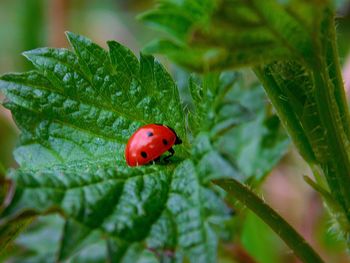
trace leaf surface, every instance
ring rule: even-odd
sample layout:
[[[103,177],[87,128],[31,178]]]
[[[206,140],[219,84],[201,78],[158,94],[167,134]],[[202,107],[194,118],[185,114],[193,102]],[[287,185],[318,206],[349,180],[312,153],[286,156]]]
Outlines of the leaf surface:
[[[125,165],[124,150],[127,140],[139,126],[150,123],[162,123],[173,128],[186,144],[184,114],[176,85],[164,68],[152,56],[141,55],[139,61],[130,50],[114,41],[108,42],[109,53],[85,37],[68,32],[67,36],[74,50],[43,48],[23,53],[33,64],[37,70],[21,73],[12,73],[1,76],[0,88],[7,96],[6,106],[11,110],[21,131],[20,141],[14,155],[21,169],[10,171],[9,177],[16,182],[16,191],[12,202],[2,213],[0,223],[11,222],[38,214],[58,212],[67,219],[58,256],[61,261],[70,258],[87,244],[92,231],[97,230],[128,244],[126,258],[132,257],[133,252],[143,263],[159,254],[172,258],[167,251],[173,251],[176,258],[186,256],[193,259],[199,255],[206,259],[215,259],[217,238],[210,222],[211,218],[226,218],[227,210],[219,211],[215,207],[225,207],[218,195],[208,184],[200,181],[195,164],[186,159],[188,154],[184,146],[176,146],[177,153],[170,164],[154,165],[132,168]],[[195,234],[186,244],[181,242],[188,237],[187,229]],[[202,200],[211,200],[210,206],[202,207]],[[112,258],[118,258],[112,249]],[[80,253],[88,253],[85,249]]]

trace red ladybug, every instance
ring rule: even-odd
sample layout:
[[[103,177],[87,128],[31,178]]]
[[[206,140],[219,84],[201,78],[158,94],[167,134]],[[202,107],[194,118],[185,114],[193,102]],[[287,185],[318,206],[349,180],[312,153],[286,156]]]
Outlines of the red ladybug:
[[[180,138],[176,134],[174,130],[167,126],[160,124],[150,124],[141,127],[131,136],[127,144],[125,151],[125,155],[126,161],[129,166],[137,166],[146,164],[152,161],[158,160],[161,155],[167,151],[171,154],[164,158],[165,161],[170,158],[175,152],[172,147],[174,145],[181,144],[182,142]]]

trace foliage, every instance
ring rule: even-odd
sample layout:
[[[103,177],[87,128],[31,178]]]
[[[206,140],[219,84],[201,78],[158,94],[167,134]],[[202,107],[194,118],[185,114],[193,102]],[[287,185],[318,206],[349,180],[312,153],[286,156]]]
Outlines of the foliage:
[[[239,68],[248,66],[252,68],[264,86],[266,92],[277,113],[300,153],[313,169],[318,185],[315,189],[323,195],[339,226],[345,240],[349,240],[349,215],[350,193],[347,188],[350,184],[350,157],[349,138],[350,116],[345,97],[337,51],[335,31],[335,13],[332,1],[301,1],[297,0],[283,1],[269,0],[265,1],[251,0],[198,1],[194,0],[177,1],[160,1],[156,9],[147,12],[140,17],[147,23],[167,33],[171,38],[154,41],[145,48],[146,52],[166,54],[178,63],[190,69],[203,72],[208,72]],[[177,23],[175,17],[182,21]],[[343,4],[339,0],[336,4]]]
[[[15,152],[15,158],[22,168],[10,171],[10,178],[16,182],[16,192],[11,203],[2,213],[2,224],[18,222],[37,215],[58,212],[66,218],[58,259],[63,260],[70,258],[88,244],[97,230],[110,238],[106,244],[110,259],[117,262],[135,257],[142,259],[149,257],[167,258],[176,261],[185,256],[192,261],[215,262],[218,237],[216,233],[229,216],[230,210],[221,199],[222,193],[212,187],[210,180],[224,177],[244,180],[243,175],[221,156],[213,145],[219,133],[224,133],[244,122],[254,119],[253,113],[238,102],[229,100],[229,92],[233,90],[237,75],[227,74],[220,78],[218,74],[209,75],[202,81],[195,76],[190,83],[195,110],[189,115],[195,120],[189,128],[194,139],[190,141],[185,129],[185,117],[175,84],[163,67],[150,56],[140,55],[140,62],[128,49],[114,41],[108,42],[109,53],[84,37],[68,33],[68,38],[74,50],[43,48],[23,53],[36,67],[35,71],[2,75],[0,85],[9,101],[5,104],[12,112],[21,131],[20,143]],[[146,123],[162,123],[174,128],[185,144],[176,147],[178,152],[171,163],[132,168],[126,166],[123,155],[124,146],[130,136],[137,128]],[[278,157],[282,155],[286,146],[283,138]],[[222,99],[227,100],[226,105],[220,105]]]

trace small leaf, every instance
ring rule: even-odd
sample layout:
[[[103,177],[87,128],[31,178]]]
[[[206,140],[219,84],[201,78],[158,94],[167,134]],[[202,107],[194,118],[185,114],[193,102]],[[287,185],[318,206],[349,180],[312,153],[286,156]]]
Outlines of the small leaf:
[[[217,109],[218,112],[215,121],[215,125],[212,130],[211,133],[215,135],[224,133],[225,132],[229,130],[235,126],[239,125],[253,119],[254,118],[252,113],[250,110],[243,106],[237,101],[225,101],[222,106],[221,104],[219,109]]]
[[[155,40],[144,47],[143,52],[150,54],[159,54],[166,55],[175,62],[191,70],[198,72],[222,71],[228,69],[237,69],[242,67],[253,66],[266,62],[271,62],[279,58],[286,58],[287,54],[284,50],[271,45],[265,53],[263,47],[255,46],[248,50],[240,49],[234,50],[234,52],[228,52],[227,49],[219,46],[208,46],[210,45],[202,46],[177,44],[167,40]]]
[[[239,101],[242,106],[255,116],[249,120],[233,129],[217,140],[216,144],[217,150],[232,162],[242,174],[246,180],[261,181],[264,177],[277,163],[286,152],[289,146],[290,142],[279,120],[276,115],[270,115],[265,95],[260,86],[255,86],[248,91],[238,87],[229,95]]]
[[[213,179],[232,177],[241,182],[252,180],[258,182],[272,169],[288,149],[289,140],[282,128],[281,124],[276,115],[269,112],[269,106],[262,88],[254,84],[249,87],[245,84],[239,74],[222,73],[224,74],[208,74],[202,79],[192,76],[189,86],[195,108],[189,118],[191,119],[190,126],[194,132],[201,131],[194,140],[193,145],[192,155],[199,159],[201,178],[206,182]]]
[[[209,15],[214,9],[215,5],[214,1],[210,0],[194,1],[176,1],[171,0],[167,1],[159,1],[160,3],[155,10],[148,11],[140,15],[139,19],[143,20],[145,23],[165,32],[173,35],[180,39],[184,40],[186,37],[188,32],[193,24],[194,21],[201,21],[198,23],[204,24],[207,20]]]

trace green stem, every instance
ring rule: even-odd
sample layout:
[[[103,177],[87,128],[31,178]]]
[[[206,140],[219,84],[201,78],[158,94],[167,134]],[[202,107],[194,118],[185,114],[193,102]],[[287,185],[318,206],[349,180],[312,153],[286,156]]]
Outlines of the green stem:
[[[327,163],[323,164],[324,170],[328,171],[325,174],[333,195],[336,196],[337,200],[342,204],[347,215],[348,219],[350,219],[349,208],[350,210],[350,192],[348,188],[350,184],[350,161],[348,151],[349,142],[343,128],[339,113],[339,107],[336,103],[332,90],[332,86],[326,77],[328,76],[323,72],[322,74],[322,68],[318,71],[314,70],[315,94],[316,102],[318,106],[319,114],[322,124],[326,132],[325,135],[328,143],[327,144],[329,154]],[[333,87],[337,89],[341,87]]]
[[[302,126],[296,115],[293,105],[290,105],[288,101],[283,100],[283,93],[280,89],[278,85],[273,78],[271,74],[267,74],[261,67],[257,67],[253,70],[262,83],[269,98],[272,104],[277,111],[278,115],[297,148],[304,159],[309,163],[315,163],[315,156],[312,148]]]
[[[350,184],[350,158],[349,151],[350,147],[349,136],[349,131],[350,123],[349,112],[345,96],[344,88],[340,70],[340,65],[337,56],[334,17],[332,10],[326,9],[326,17],[322,23],[321,41],[315,41],[314,46],[320,56],[314,58],[310,65],[312,72],[314,87],[314,95],[320,119],[320,124],[323,128],[324,132],[327,153],[325,162],[320,161],[329,185],[332,194],[341,205],[349,222],[350,218],[350,192],[348,188]]]
[[[326,38],[329,43],[327,53],[327,67],[329,72],[329,76],[332,81],[334,86],[336,87],[334,91],[334,95],[341,114],[341,118],[345,132],[350,140],[350,113],[348,109],[348,105],[345,92],[344,86],[344,82],[342,76],[340,65],[337,43],[336,38],[336,31],[335,20],[334,15],[329,15],[333,18],[329,20],[328,30],[326,34]]]
[[[260,198],[245,186],[239,182],[233,179],[227,179],[223,180],[217,180],[213,182],[226,190],[230,198],[237,200],[241,202],[250,209],[258,216],[268,225],[269,225],[276,234],[283,239],[288,246],[292,249],[296,256],[300,258],[303,262],[310,263],[319,263],[324,262],[320,257],[306,241],[303,237],[298,234],[294,228],[290,225],[277,213]]]

